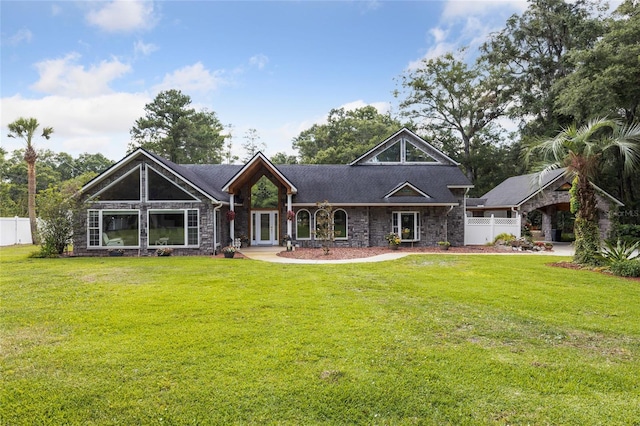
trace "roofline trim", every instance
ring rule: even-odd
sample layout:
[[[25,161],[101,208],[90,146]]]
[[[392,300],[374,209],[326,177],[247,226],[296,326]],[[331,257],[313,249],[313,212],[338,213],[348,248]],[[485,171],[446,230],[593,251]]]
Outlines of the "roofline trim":
[[[190,181],[186,177],[170,168],[160,162],[148,152],[144,149],[140,147],[111,166],[82,187],[80,190],[81,193],[84,193],[97,184],[132,160],[136,155],[141,154],[159,166],[167,170],[176,177],[183,181],[195,190],[203,195],[210,200],[216,203],[221,203],[221,201],[212,196],[201,188]]]
[[[259,151],[223,186],[221,190],[225,192],[229,191],[231,185],[241,176],[256,162],[260,160],[264,161],[269,169],[270,169],[281,179],[289,185],[291,189],[291,194],[297,194],[297,189],[293,183],[283,175],[278,168]]]

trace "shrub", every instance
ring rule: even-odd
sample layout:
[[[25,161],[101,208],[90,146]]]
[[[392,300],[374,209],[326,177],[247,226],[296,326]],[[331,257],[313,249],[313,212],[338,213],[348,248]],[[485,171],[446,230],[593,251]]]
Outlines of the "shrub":
[[[600,253],[600,257],[608,264],[610,264],[626,260],[631,260],[639,256],[633,252],[640,246],[640,242],[636,242],[635,244],[629,244],[619,239],[615,245],[609,241],[605,241],[605,246]]]
[[[508,233],[502,233],[498,235],[494,238],[493,245],[502,244],[507,244],[511,242],[512,241],[516,240],[516,236],[512,234]]]
[[[625,277],[640,277],[640,259],[635,259],[631,260],[623,260],[614,262],[610,265],[610,269],[612,273],[618,276]]]
[[[628,243],[632,243],[640,241],[640,224],[621,224],[616,227],[616,233],[619,239],[623,241]]]

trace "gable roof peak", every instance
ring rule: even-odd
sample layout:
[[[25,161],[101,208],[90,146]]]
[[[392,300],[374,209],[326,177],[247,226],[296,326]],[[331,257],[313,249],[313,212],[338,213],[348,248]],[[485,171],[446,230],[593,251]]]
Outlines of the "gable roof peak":
[[[378,155],[392,146],[402,139],[408,140],[409,142],[427,155],[435,160],[435,165],[448,165],[459,166],[460,164],[446,155],[441,151],[407,128],[403,127],[386,139],[349,164],[350,165],[374,165],[370,161]],[[413,164],[425,164],[420,161]],[[406,163],[403,161],[400,163],[411,164],[411,162]]]

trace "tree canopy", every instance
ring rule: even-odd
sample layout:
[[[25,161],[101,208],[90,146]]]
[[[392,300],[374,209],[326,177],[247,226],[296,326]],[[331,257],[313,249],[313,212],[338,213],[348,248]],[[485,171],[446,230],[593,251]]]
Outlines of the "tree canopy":
[[[222,163],[225,137],[224,128],[214,112],[206,110],[200,111],[190,108],[191,98],[180,91],[172,89],[159,93],[153,101],[145,106],[145,116],[138,119],[130,131],[132,139],[129,145],[130,150],[141,147],[166,158],[176,163],[187,164],[211,164]]]
[[[380,114],[374,106],[366,106],[353,110],[347,110],[343,108],[333,109],[329,112],[326,124],[316,124],[299,134],[293,141],[293,148],[299,151],[300,163],[315,164],[347,164],[401,128],[402,124],[388,114]]]
[[[494,122],[503,115],[509,103],[511,94],[510,88],[504,84],[495,70],[488,67],[486,62],[481,60],[470,66],[463,59],[464,50],[455,53],[448,53],[433,59],[423,59],[418,67],[406,71],[401,77],[401,85],[405,92],[396,92],[396,96],[404,96],[400,104],[403,115],[413,119],[435,144],[441,146],[447,153],[462,164],[469,179],[473,181],[478,178],[478,167],[473,158],[475,151],[488,141],[497,142],[498,133]]]
[[[501,68],[506,82],[515,92],[514,103],[509,110],[510,117],[524,121],[524,134],[543,135],[550,135],[555,133],[559,127],[567,125],[573,121],[573,117],[556,109],[555,104],[558,94],[557,82],[571,73],[573,68],[568,56],[573,49],[590,49],[602,32],[602,28],[598,4],[589,0],[578,0],[570,2],[562,0],[530,0],[528,9],[520,15],[514,15],[508,19],[504,29],[492,35],[482,48],[483,56],[492,66]]]

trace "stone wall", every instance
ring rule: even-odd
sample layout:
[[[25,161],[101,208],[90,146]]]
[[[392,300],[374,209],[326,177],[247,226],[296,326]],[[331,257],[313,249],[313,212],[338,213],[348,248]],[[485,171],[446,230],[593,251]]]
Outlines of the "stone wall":
[[[450,207],[390,207],[358,207],[344,208],[348,216],[348,240],[335,240],[334,245],[338,247],[375,247],[388,245],[385,236],[391,232],[393,226],[392,221],[392,212],[418,212],[420,216],[420,240],[412,243],[407,242],[401,244],[408,246],[412,245],[416,247],[425,246],[435,246],[438,241],[447,240],[454,245],[463,245],[464,240],[463,211],[462,206],[456,207],[450,211]],[[294,241],[301,247],[320,247],[320,241],[313,240],[296,240],[294,227]],[[313,219],[316,208],[307,208]]]

